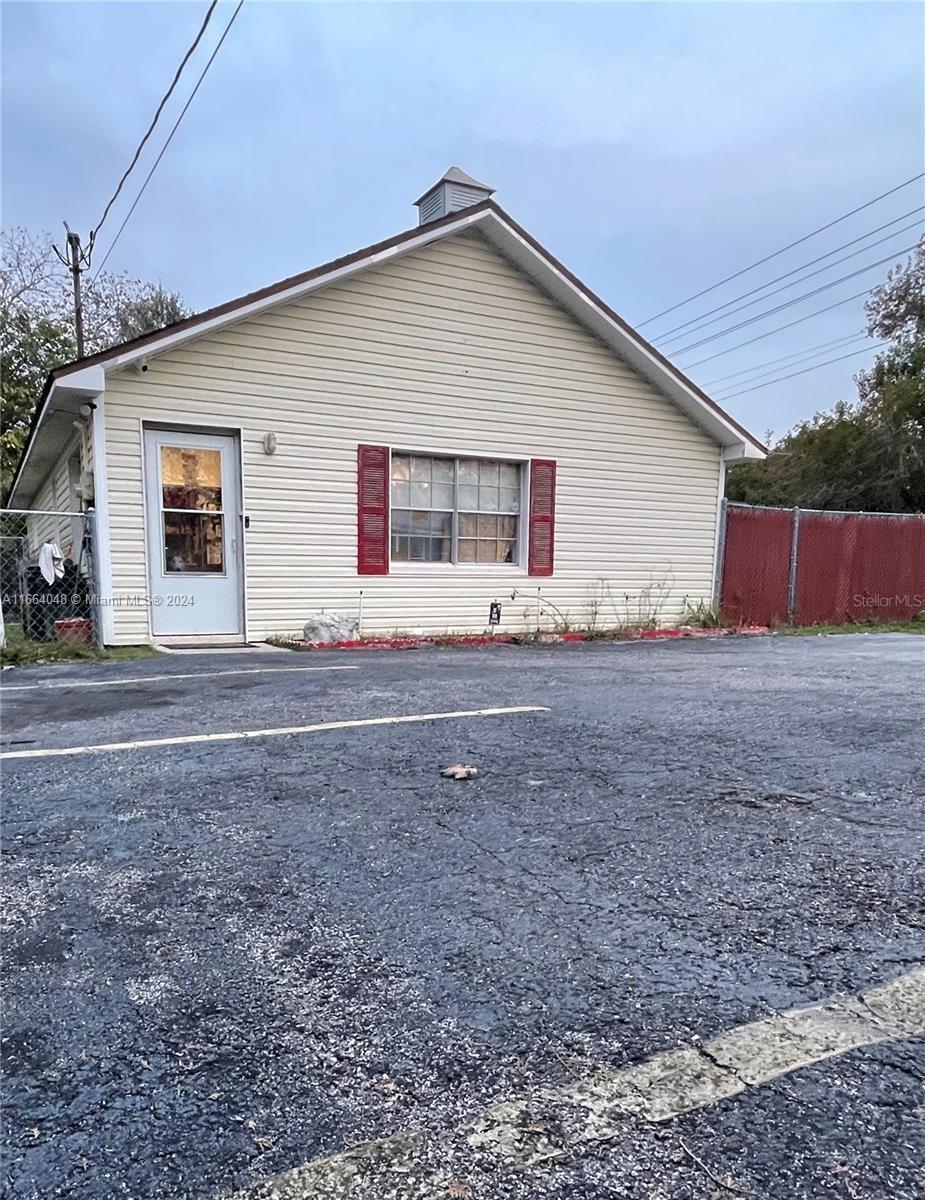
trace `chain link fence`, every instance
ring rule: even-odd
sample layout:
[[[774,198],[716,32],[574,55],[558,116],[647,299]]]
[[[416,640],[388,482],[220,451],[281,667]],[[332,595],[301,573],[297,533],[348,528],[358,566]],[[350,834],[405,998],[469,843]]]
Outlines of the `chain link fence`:
[[[94,512],[0,509],[0,642],[10,650],[18,645],[46,646],[57,643],[102,647],[94,558]]]
[[[755,506],[726,502],[721,550],[722,614],[736,623],[764,625],[812,625],[910,621],[925,610],[925,514],[864,513]]]

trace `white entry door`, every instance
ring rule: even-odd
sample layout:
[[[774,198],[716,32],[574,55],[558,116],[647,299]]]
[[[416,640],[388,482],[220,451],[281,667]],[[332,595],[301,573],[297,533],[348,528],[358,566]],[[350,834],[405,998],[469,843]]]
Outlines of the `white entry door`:
[[[237,440],[234,436],[146,429],[144,433],[149,572],[151,589],[151,626],[154,637],[236,634],[242,632],[241,573],[239,543],[240,478]]]

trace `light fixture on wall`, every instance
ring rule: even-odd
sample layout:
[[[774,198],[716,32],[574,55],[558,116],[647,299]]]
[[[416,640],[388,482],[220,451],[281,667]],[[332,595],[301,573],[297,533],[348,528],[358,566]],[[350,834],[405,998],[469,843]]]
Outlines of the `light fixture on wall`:
[[[80,416],[88,420],[92,415],[96,407],[95,403],[91,401],[80,405],[79,412]]]
[[[276,452],[278,441],[277,435],[273,432],[267,432],[263,438],[263,447],[266,454],[271,455]]]

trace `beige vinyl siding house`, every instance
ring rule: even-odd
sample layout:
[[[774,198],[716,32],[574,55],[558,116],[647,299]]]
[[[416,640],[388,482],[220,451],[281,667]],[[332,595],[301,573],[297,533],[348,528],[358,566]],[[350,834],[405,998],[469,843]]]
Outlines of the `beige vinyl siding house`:
[[[189,336],[156,335],[55,382],[94,394],[94,489],[109,560],[103,563],[107,642],[257,639],[298,632],[306,619],[323,611],[361,618],[363,634],[482,632],[493,600],[501,603],[501,631],[614,624],[649,616],[675,624],[687,605],[712,599],[725,460],[763,451],[754,440],[695,392],[689,404],[641,338],[617,353],[607,322],[614,314],[584,318],[585,300],[562,267],[530,259],[535,244],[489,201],[486,190],[419,229],[278,292],[191,325]],[[363,447],[373,447],[391,476],[392,505],[363,524]],[[554,488],[551,558],[542,559],[537,501],[541,474]],[[167,595],[201,587],[190,612],[167,612]],[[382,542],[379,568],[363,552],[371,529]]]

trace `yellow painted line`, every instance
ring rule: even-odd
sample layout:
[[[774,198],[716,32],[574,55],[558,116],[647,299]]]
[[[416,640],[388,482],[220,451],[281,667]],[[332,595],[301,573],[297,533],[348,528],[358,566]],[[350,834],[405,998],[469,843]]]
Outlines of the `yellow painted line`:
[[[84,680],[77,678],[62,682],[0,686],[0,695],[8,692],[30,690],[46,690],[68,688],[81,688],[103,686],[123,686],[164,681],[212,678],[228,675],[243,675],[273,673],[299,673],[349,671],[357,671],[359,667],[351,665],[332,665],[309,667],[275,667],[232,669],[217,671],[163,674],[158,675],[101,680]]]
[[[502,708],[491,708],[326,722],[307,725],[245,731],[236,731],[60,748],[50,748],[0,752],[1,760],[55,757],[104,752],[111,752],[216,742],[227,742],[260,738],[306,734],[353,728],[406,724],[440,720],[472,718],[551,711],[546,706],[515,706]]]

